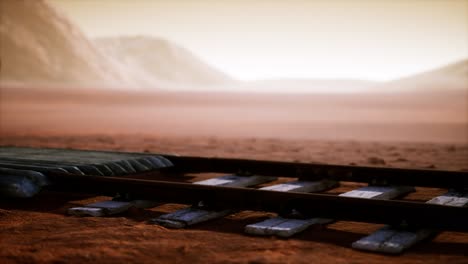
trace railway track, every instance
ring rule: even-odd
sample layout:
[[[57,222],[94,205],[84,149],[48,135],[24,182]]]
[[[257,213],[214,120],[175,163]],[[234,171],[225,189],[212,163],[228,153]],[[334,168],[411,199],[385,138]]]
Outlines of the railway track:
[[[0,193],[6,196],[21,197],[32,197],[44,189],[112,196],[114,200],[69,209],[69,214],[78,215],[104,216],[120,213],[133,206],[149,208],[158,203],[177,203],[193,205],[184,209],[152,219],[148,219],[148,224],[157,224],[175,228],[187,227],[205,221],[216,219],[240,210],[257,210],[277,213],[278,217],[245,226],[245,232],[254,235],[272,235],[289,237],[315,224],[323,225],[335,221],[353,221],[386,224],[387,226],[353,243],[352,248],[384,253],[399,254],[421,240],[429,239],[438,232],[449,231],[468,232],[468,172],[334,165],[194,157],[140,153],[85,151],[61,149],[45,149],[2,147],[0,151]],[[409,193],[415,191],[414,187],[434,187],[447,189],[447,193],[434,197],[424,202],[407,201],[402,198]],[[212,172],[229,174],[193,183],[174,181],[181,175]],[[336,195],[323,193],[339,186],[343,182],[355,182],[368,184],[363,187]],[[132,176],[143,174],[156,176],[149,180],[136,179]],[[291,179],[281,183],[275,182],[278,177]],[[157,174],[173,180],[158,180]]]

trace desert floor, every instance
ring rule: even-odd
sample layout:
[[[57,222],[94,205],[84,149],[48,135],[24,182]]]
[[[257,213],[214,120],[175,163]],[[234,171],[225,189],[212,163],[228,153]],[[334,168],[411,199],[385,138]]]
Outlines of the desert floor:
[[[242,211],[224,218],[197,225],[183,230],[174,230],[147,224],[148,219],[185,206],[173,204],[164,204],[148,210],[135,209],[115,217],[98,218],[88,217],[70,217],[65,214],[67,208],[110,198],[106,197],[92,197],[81,194],[43,192],[33,200],[0,200],[0,257],[2,263],[17,262],[53,262],[62,263],[101,262],[148,263],[398,263],[468,263],[468,233],[440,232],[433,240],[424,242],[400,256],[388,256],[356,251],[350,248],[351,243],[379,228],[382,225],[341,221],[325,226],[312,228],[290,239],[283,239],[272,237],[254,237],[243,234],[244,225],[271,217],[273,213]],[[302,135],[287,124],[282,124],[282,130],[275,130],[275,134],[268,134],[265,127],[255,134],[255,126],[243,133],[235,133],[236,124],[225,121],[230,133],[225,133],[221,130],[209,130],[200,108],[183,107],[173,113],[167,109],[176,107],[165,102],[166,108],[145,114],[140,104],[120,110],[117,103],[76,102],[57,99],[40,100],[29,94],[8,97],[3,94],[0,116],[1,132],[0,145],[55,147],[146,152],[275,160],[420,168],[430,168],[454,170],[468,170],[468,146],[466,142],[448,142],[426,143],[419,140],[384,141],[370,137],[357,137],[349,139],[338,136],[319,139]],[[417,188],[417,192],[409,195],[403,199],[423,201],[442,193],[443,189]],[[461,137],[449,128],[444,128],[427,137],[440,137],[444,132],[448,136]],[[359,184],[347,183],[332,192],[342,192],[355,188]],[[245,119],[250,117],[239,108],[231,107],[231,115],[246,114]],[[185,113],[186,121],[191,119],[191,113],[200,120],[181,122]],[[198,177],[187,177],[187,181],[192,181]],[[201,132],[191,133],[190,127]],[[256,112],[258,116],[267,112]],[[281,126],[275,123],[275,129]]]

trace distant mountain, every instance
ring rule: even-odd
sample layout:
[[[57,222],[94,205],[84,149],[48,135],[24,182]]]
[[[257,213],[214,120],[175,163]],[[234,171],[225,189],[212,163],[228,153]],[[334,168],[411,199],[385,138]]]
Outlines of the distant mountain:
[[[205,63],[189,51],[179,46],[164,39],[145,36],[122,36],[124,37],[101,38],[95,39],[94,42],[100,49],[104,53],[114,60],[114,62],[127,68],[131,74],[141,82],[146,83],[160,82],[202,85],[220,84],[232,81],[230,77]]]
[[[419,94],[430,93],[445,94],[442,96],[457,96],[468,97],[468,58],[461,61],[432,70],[403,78],[386,82],[377,82],[361,80],[347,79],[273,79],[242,82],[229,85],[222,88],[231,91],[279,92],[280,93],[358,93],[362,92],[381,93],[417,93]]]
[[[136,88],[174,88],[221,83],[231,81],[229,77],[204,63],[190,52],[174,44],[162,39],[146,37],[124,37],[100,39],[93,41],[88,40],[82,32],[57,10],[43,0],[26,1],[8,0],[1,0],[0,5],[0,56],[1,60],[0,81],[6,83],[61,85]]]
[[[461,61],[432,70],[385,83],[382,89],[397,92],[418,92],[422,91],[429,92],[427,91],[436,92],[461,91],[468,92],[468,59],[466,59]]]
[[[468,59],[431,71],[384,83],[356,80],[296,79],[264,80],[245,82],[236,81],[220,71],[208,65],[189,51],[164,39],[146,36],[123,36],[90,40],[60,12],[43,0],[26,1],[14,0],[0,0],[0,81],[39,85],[48,84],[83,86],[87,85],[142,89],[194,90],[223,91],[241,91],[295,93],[300,92],[325,93],[334,92],[381,92],[388,93],[411,92],[442,92],[453,91],[458,94],[468,93]]]
[[[249,81],[232,85],[227,87],[228,90],[237,91],[273,92],[286,93],[347,93],[367,91],[380,84],[377,82],[349,79],[268,79],[266,80]]]
[[[109,62],[106,57],[97,50],[92,42],[88,41],[82,32],[57,11],[45,2],[40,0],[30,1],[2,0],[0,4],[0,54],[2,65],[0,73],[0,80],[27,83],[61,83],[84,84],[109,82],[116,83],[128,82],[123,74],[113,67],[109,67]]]

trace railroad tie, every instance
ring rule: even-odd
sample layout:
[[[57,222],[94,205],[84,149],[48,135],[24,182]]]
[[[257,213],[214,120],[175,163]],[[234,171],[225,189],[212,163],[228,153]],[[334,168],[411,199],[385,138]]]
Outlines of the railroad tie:
[[[69,208],[67,214],[79,216],[89,216],[100,217],[122,213],[132,207],[141,208],[150,208],[156,206],[159,202],[147,200],[137,200],[125,201],[113,200],[89,204],[84,206]],[[150,220],[155,222],[159,221],[163,225],[174,228],[180,228],[189,225],[220,217],[227,215],[230,211],[213,211],[201,209],[194,207],[189,207],[170,214],[161,216],[164,220]],[[210,185],[217,186],[244,187],[261,184],[262,183],[277,179],[273,177],[257,176],[245,177],[233,175],[228,175],[193,183],[196,184]],[[180,225],[182,227],[176,227]]]
[[[273,235],[283,237],[289,237],[303,231],[309,227],[316,224],[326,224],[334,221],[333,219],[321,218],[318,217],[306,219],[292,219],[279,217],[275,217],[261,222],[245,226],[245,232],[254,235]],[[341,194],[340,196],[352,197],[370,199],[392,199],[415,190],[413,187],[399,186],[392,187],[388,186],[368,186]],[[284,188],[283,186],[279,185],[262,188],[263,189],[288,192],[286,191],[303,192],[319,192],[334,187],[337,182],[325,181],[319,181],[315,182],[307,182],[310,186],[315,186],[309,190],[300,188]]]
[[[112,215],[122,213],[126,211],[132,207],[139,208],[150,208],[155,206],[159,203],[155,201],[145,200],[135,200],[127,201],[111,200],[89,204],[82,206],[69,208],[67,211],[68,214],[78,216],[89,216],[100,217]]]
[[[339,196],[369,199],[390,200],[395,198],[400,197],[408,193],[415,191],[414,187],[408,186],[366,186],[361,188],[344,193],[340,194]]]
[[[282,237],[289,237],[306,229],[310,226],[316,224],[322,224],[329,223],[332,219],[319,218],[301,219],[297,219],[278,217],[274,217],[260,222],[248,225],[245,227],[244,231],[249,234],[262,236],[263,235],[274,235]],[[331,180],[324,179],[317,181],[295,181],[261,188],[261,190],[267,190],[283,192],[320,192],[337,186],[338,182]]]
[[[77,207],[69,208],[68,211],[69,214],[79,216],[90,216],[99,217],[103,216],[116,214],[121,213],[127,210],[133,206],[132,202],[108,201],[102,201],[100,202],[94,203],[81,207]]]
[[[233,210],[223,210],[219,211],[213,210],[209,210],[192,206],[170,213],[162,215],[160,217],[151,219],[150,223],[156,224],[171,228],[182,228],[210,220],[223,217],[233,212]],[[236,187],[245,187],[257,185],[276,180],[276,177],[258,176],[247,176],[228,175],[196,182],[194,184],[215,186]]]
[[[421,241],[435,235],[437,232],[433,230],[425,229],[418,229],[417,227],[397,226],[386,226],[369,235],[353,243],[352,242],[352,247],[359,250],[369,251],[381,253],[394,254],[400,254],[409,248]],[[468,193],[464,192],[449,191],[445,194],[435,197],[425,203],[432,204],[437,204],[445,206],[464,207],[468,206]]]

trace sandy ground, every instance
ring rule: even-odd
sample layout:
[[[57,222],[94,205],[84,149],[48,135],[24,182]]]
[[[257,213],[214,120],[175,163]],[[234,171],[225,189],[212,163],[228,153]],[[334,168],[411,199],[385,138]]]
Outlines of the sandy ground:
[[[442,232],[432,240],[424,242],[400,256],[388,256],[356,251],[350,248],[351,243],[379,228],[382,225],[339,221],[331,225],[312,228],[290,239],[281,239],[273,237],[254,237],[243,234],[244,225],[271,217],[273,213],[243,211],[227,217],[198,225],[182,230],[172,230],[148,224],[146,220],[184,206],[173,204],[164,204],[149,210],[135,209],[115,217],[101,218],[82,218],[65,216],[66,208],[111,198],[59,193],[44,192],[33,200],[0,200],[0,258],[2,263],[54,262],[59,263],[105,262],[142,263],[367,263],[468,263],[468,233]],[[224,125],[211,126],[203,133],[192,133],[185,123],[189,123],[193,130],[202,131],[206,123],[191,122],[191,107],[173,112],[165,110],[149,112],[131,111],[135,106],[119,111],[116,102],[123,99],[113,99],[112,103],[81,102],[77,103],[73,100],[54,99],[50,97],[41,100],[28,93],[18,97],[8,97],[3,92],[0,116],[1,131],[0,145],[33,146],[132,151],[194,155],[330,163],[458,170],[468,170],[468,144],[462,141],[426,143],[408,138],[400,142],[368,139],[362,136],[351,140],[336,136],[328,139],[301,136],[285,123],[273,134],[263,133],[255,134],[255,125],[249,133],[222,133],[235,127],[232,122],[226,122],[223,130],[210,130]],[[417,192],[409,195],[403,199],[423,201],[442,193],[443,189],[417,188]],[[330,193],[343,192],[359,186],[359,184],[347,183]],[[191,181],[204,175],[180,179]],[[183,133],[176,129],[176,124],[180,124]],[[450,139],[451,131],[447,129],[446,138]],[[175,109],[175,104],[164,103]],[[195,119],[204,116],[194,114]],[[287,130],[292,136],[288,137]]]

